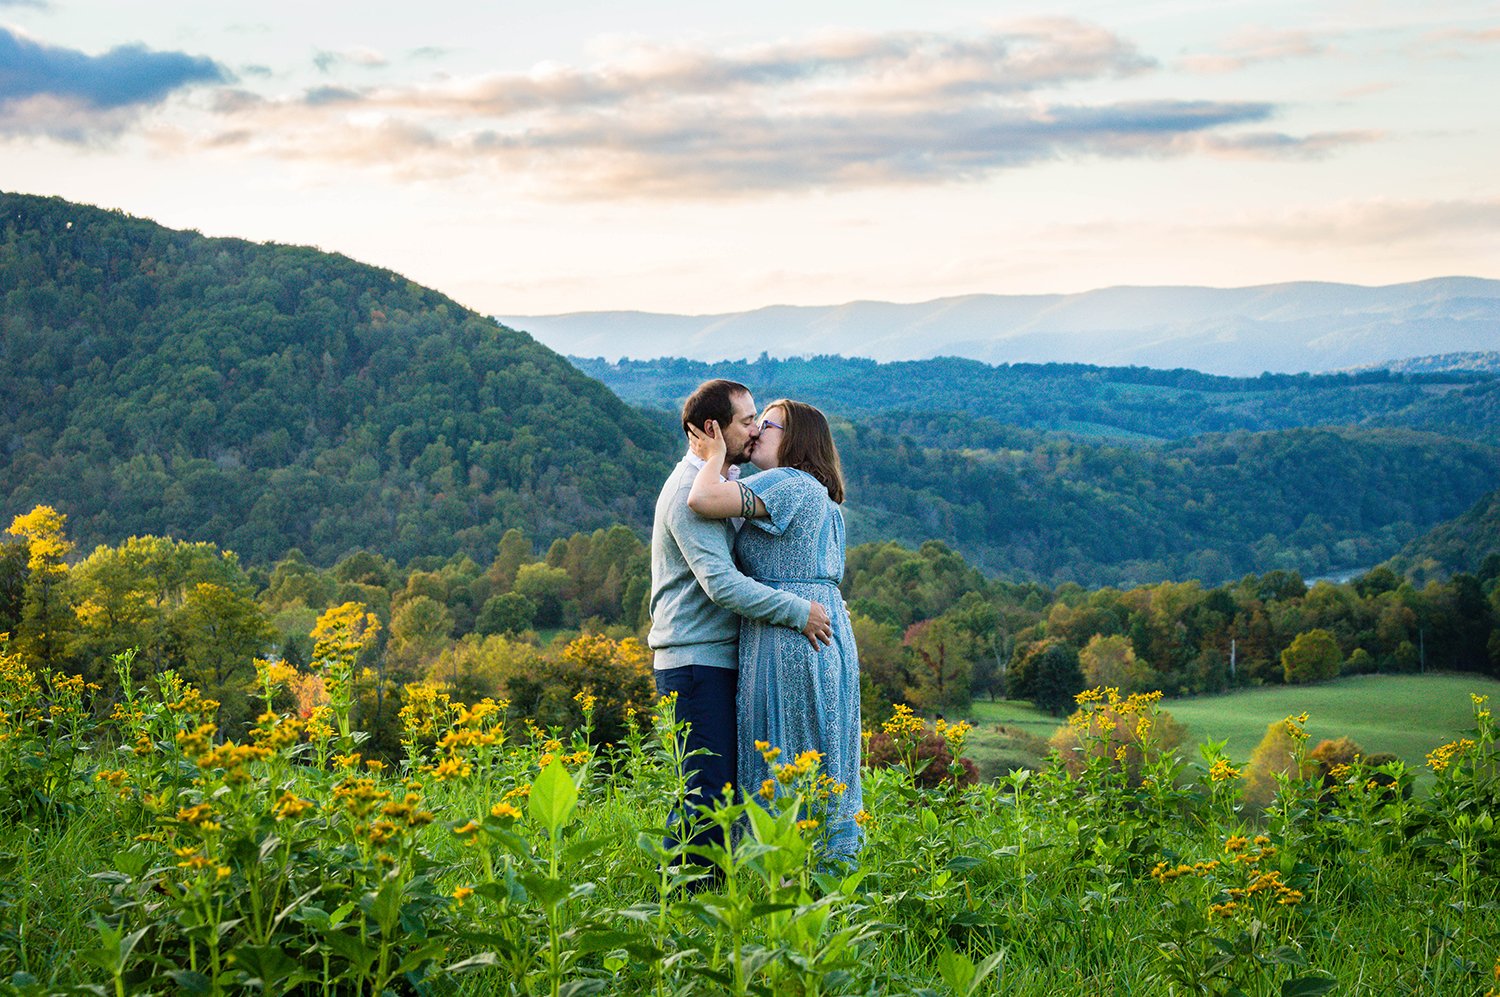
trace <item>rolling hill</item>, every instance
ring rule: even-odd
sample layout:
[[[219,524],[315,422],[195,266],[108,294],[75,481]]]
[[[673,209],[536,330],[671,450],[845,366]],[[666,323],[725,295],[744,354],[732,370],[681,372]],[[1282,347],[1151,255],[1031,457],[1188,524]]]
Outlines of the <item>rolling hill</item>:
[[[145,532],[212,541],[263,562],[296,547],[326,563],[356,548],[371,548],[399,558],[467,552],[488,559],[505,528],[518,525],[543,538],[622,521],[639,527],[648,522],[655,488],[621,487],[621,482],[654,481],[669,467],[671,446],[662,429],[548,349],[394,273],[307,248],[210,238],[60,199],[0,194],[0,510],[6,520],[40,502],[59,507],[81,549]]]

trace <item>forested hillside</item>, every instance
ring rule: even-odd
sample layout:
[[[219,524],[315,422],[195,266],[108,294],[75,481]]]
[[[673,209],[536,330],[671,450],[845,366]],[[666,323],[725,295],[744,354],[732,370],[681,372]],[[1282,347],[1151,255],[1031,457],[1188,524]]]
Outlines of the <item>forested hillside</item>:
[[[854,428],[844,437],[859,460],[850,462],[850,536],[859,542],[893,537],[913,544],[934,537],[951,543],[988,571],[1017,580],[1122,585],[1195,578],[1214,585],[1252,571],[1297,570],[1310,576],[1377,564],[1430,525],[1458,515],[1500,482],[1500,448],[1400,430],[1307,429],[1205,436],[1156,447],[1089,445],[1055,438],[1024,449],[927,449],[902,436]]]
[[[640,407],[631,407],[548,349],[395,274],[311,249],[212,239],[56,199],[0,195],[0,516],[17,516],[42,503],[63,511],[81,553],[137,535],[185,537],[235,551],[248,567],[270,565],[294,549],[320,567],[362,548],[400,562],[461,554],[485,564],[508,528],[521,529],[540,546],[578,531],[625,525],[644,538],[657,484],[680,449],[674,406],[702,378],[724,374],[751,383],[763,403],[782,393],[824,404],[834,416],[850,485],[850,542],[944,540],[988,573],[1024,582],[1132,585],[1193,577],[1214,585],[1250,572],[1297,570],[1308,576],[1377,564],[1500,485],[1500,378],[1478,373],[1224,379],[1186,371],[1073,367],[993,367],[962,360],[883,365],[837,358],[708,366],[682,361],[584,366]]]
[[[1458,572],[1477,573],[1491,560],[1500,558],[1500,489],[1484,496],[1471,508],[1457,518],[1440,524],[1427,533],[1407,544],[1391,562],[1391,568],[1416,577],[1444,577]]]
[[[403,560],[419,554],[467,552],[487,558],[508,526],[546,537],[619,522],[644,525],[655,489],[635,485],[663,475],[671,448],[660,429],[547,349],[389,271],[310,249],[209,238],[57,199],[0,194],[0,509],[12,516],[44,502],[63,510],[82,549],[146,532],[211,541],[265,563],[296,547],[323,564],[364,546]]]
[[[1411,429],[1500,443],[1500,375],[1482,369],[1416,373],[1370,370],[1346,374],[1268,374],[1252,378],[1221,377],[1195,371],[1071,364],[989,364],[955,357],[892,363],[833,356],[780,360],[763,357],[756,361],[709,364],[677,358],[611,363],[601,359],[572,358],[575,364],[634,405],[671,408],[706,376],[725,376],[750,384],[759,395],[796,397],[858,421],[904,421],[903,430],[932,443],[911,421],[910,414],[960,413],[1012,426],[1093,438],[1176,440],[1204,433],[1268,430],[1327,425]]]

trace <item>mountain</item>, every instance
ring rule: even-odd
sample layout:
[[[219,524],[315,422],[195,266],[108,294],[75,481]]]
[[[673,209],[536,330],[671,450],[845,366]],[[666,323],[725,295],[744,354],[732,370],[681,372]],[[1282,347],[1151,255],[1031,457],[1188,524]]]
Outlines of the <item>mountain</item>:
[[[880,363],[864,359],[824,356],[808,359],[738,361],[715,364],[674,358],[610,361],[573,357],[572,362],[634,405],[675,410],[696,384],[710,377],[729,377],[751,386],[762,403],[783,395],[821,406],[833,415],[910,435],[926,445],[953,447],[1014,445],[1012,427],[1067,434],[1081,439],[1178,440],[1205,433],[1273,430],[1325,425],[1415,429],[1454,437],[1500,444],[1500,375],[1462,368],[1434,373],[1398,374],[1383,370],[1317,375],[1264,375],[1253,378],[1229,378],[1192,371],[1054,364],[993,365],[955,358]]]
[[[1423,356],[1388,362],[1380,365],[1372,365],[1398,373],[1435,373],[1476,372],[1500,375],[1500,351],[1484,351]]]
[[[307,248],[210,238],[60,199],[0,193],[0,516],[3,522],[41,502],[59,507],[80,550],[145,532],[212,541],[264,564],[295,547],[325,564],[358,547],[400,558],[463,552],[487,562],[506,527],[523,527],[540,540],[615,523],[648,524],[657,482],[669,468],[675,443],[665,431],[545,347],[392,272]]]
[[[1496,562],[1500,560],[1500,489],[1485,495],[1459,517],[1441,524],[1407,544],[1388,564],[1399,574],[1415,574],[1421,577],[1441,577],[1460,572],[1494,575],[1497,571]]]
[[[991,363],[1060,363],[1190,369],[1230,376],[1252,376],[1265,372],[1325,372],[1431,354],[1497,350],[1500,345],[1500,281],[1466,277],[1448,277],[1380,287],[1304,282],[1229,289],[1194,287],[1118,287],[1065,295],[969,295],[911,304],[860,302],[821,307],[774,306],[746,312],[691,316],[630,312],[590,312],[502,317],[504,324],[526,330],[560,353],[608,359],[671,357],[716,361],[754,357],[764,353],[777,357],[835,354],[887,361],[953,356]]]
[[[216,542],[263,566],[295,549],[325,565],[358,548],[403,561],[465,554],[487,564],[504,530],[515,525],[540,541],[622,522],[644,532],[659,484],[682,445],[669,404],[709,370],[690,361],[619,367],[652,402],[635,409],[541,344],[390,272],[306,248],[214,239],[55,199],[0,194],[0,524],[42,502],[59,507],[80,550],[145,533]],[[1482,374],[1287,376],[1234,380],[1187,371],[989,365],[960,359],[903,364],[823,358],[749,365],[744,377],[769,402],[769,387],[799,395],[827,391],[851,491],[847,507],[850,541],[941,539],[990,572],[1022,580],[1122,585],[1193,576],[1210,583],[1279,568],[1311,574],[1377,563],[1500,486],[1494,376]],[[1298,423],[1298,406],[1330,426]],[[647,383],[666,371],[676,386]]]

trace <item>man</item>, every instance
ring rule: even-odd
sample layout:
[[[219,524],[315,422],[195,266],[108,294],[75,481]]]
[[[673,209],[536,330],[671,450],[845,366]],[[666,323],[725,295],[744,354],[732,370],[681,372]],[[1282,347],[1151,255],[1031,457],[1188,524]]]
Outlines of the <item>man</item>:
[[[703,461],[689,452],[670,474],[656,504],[652,536],[651,628],[647,642],[653,650],[656,686],[661,695],[677,693],[677,718],[690,724],[686,749],[708,751],[687,760],[685,776],[690,800],[697,806],[713,805],[737,779],[737,722],[736,697],[740,616],[799,629],[815,647],[831,642],[831,625],[825,606],[753,581],[738,571],[730,554],[736,529],[732,521],[703,519],[689,509],[686,500]],[[721,379],[702,383],[684,403],[682,422],[685,437],[690,424],[704,431],[710,419],[720,425],[728,452],[726,466],[745,463],[759,434],[754,398],[743,384]],[[700,829],[690,840],[695,845],[722,844],[722,833],[712,826]],[[673,812],[672,821],[692,819],[690,813]]]

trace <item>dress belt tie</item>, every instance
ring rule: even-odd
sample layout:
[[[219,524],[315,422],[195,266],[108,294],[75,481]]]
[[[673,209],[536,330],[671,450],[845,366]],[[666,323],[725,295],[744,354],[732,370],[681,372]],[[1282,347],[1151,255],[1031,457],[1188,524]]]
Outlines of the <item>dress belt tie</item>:
[[[752,576],[753,580],[765,584],[827,584],[838,586],[839,580],[824,577],[810,578],[776,578],[756,576]]]

